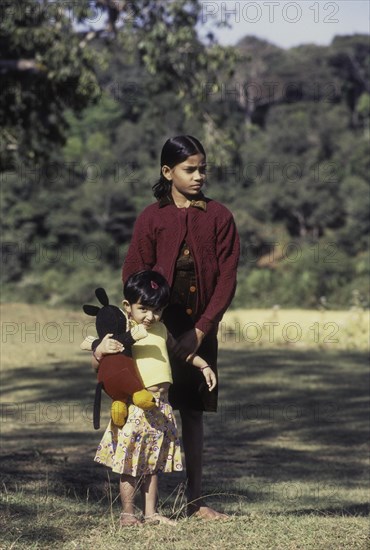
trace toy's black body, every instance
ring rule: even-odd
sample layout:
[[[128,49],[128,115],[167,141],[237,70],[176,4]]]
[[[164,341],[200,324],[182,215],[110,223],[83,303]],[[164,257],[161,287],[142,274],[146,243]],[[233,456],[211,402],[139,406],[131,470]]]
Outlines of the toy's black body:
[[[130,331],[127,331],[127,325],[126,318],[123,312],[116,306],[109,304],[109,299],[104,288],[97,288],[95,294],[102,306],[102,308],[92,305],[84,305],[83,309],[85,313],[91,316],[96,316],[96,327],[99,338],[93,341],[92,346],[94,352],[106,334],[112,334],[112,338],[120,342],[125,348],[121,353],[130,357],[132,357],[131,348],[135,341],[132,336]]]

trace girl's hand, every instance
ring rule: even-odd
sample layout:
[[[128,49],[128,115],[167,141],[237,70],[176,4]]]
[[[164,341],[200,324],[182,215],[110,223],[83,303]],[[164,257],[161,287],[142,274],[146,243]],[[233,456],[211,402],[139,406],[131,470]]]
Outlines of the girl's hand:
[[[113,334],[107,334],[102,340],[95,350],[95,354],[98,358],[105,355],[109,354],[113,354],[121,352],[125,348],[122,344],[116,340],[112,338]]]
[[[176,344],[173,351],[175,355],[182,357],[186,357],[190,358],[195,355],[203,340],[205,335],[200,329],[195,328],[188,331],[183,334],[176,340]]]
[[[134,340],[137,341],[144,338],[148,336],[148,333],[144,325],[142,324],[136,324],[131,330],[131,335]]]
[[[205,378],[207,384],[209,389],[209,391],[211,391],[216,387],[217,383],[216,375],[209,365],[207,366],[202,368],[202,373]]]

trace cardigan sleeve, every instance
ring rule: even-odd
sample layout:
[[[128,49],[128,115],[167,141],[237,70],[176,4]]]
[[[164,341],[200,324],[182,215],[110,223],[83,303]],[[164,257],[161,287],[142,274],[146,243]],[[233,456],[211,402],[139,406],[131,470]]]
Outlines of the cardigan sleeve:
[[[136,220],[130,245],[123,264],[122,271],[122,279],[124,283],[129,276],[139,271],[146,269],[152,269],[156,262],[156,248],[154,239],[155,237],[153,232],[150,227],[150,222],[145,210]]]
[[[231,215],[219,230],[217,237],[217,255],[219,270],[219,274],[215,288],[211,298],[204,312],[196,323],[196,327],[203,331],[206,334],[217,329],[218,324],[221,320],[224,313],[229,306],[235,294],[237,269],[240,251],[240,244],[239,237],[233,217]]]

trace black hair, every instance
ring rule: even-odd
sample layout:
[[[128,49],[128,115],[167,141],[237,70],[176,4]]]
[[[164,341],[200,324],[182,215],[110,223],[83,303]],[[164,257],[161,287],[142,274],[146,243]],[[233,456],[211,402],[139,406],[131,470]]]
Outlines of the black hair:
[[[189,135],[181,135],[168,139],[165,143],[162,149],[160,162],[161,164],[161,171],[164,164],[172,168],[178,164],[185,161],[190,156],[195,155],[200,153],[206,158],[205,150],[199,140]],[[156,184],[152,187],[155,198],[159,199],[169,194],[171,187],[171,182],[166,179],[161,172],[160,177]]]
[[[163,308],[168,304],[170,296],[170,288],[166,279],[158,272],[150,270],[143,270],[132,275],[127,279],[124,285],[123,292],[125,298],[130,304],[139,303],[145,306],[157,309]]]

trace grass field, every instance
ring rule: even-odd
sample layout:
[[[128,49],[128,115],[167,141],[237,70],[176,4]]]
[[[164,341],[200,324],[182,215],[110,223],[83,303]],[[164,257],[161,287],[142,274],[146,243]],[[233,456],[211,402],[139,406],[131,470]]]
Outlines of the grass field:
[[[102,431],[93,431],[91,417],[95,382],[86,353],[78,350],[85,333],[94,334],[94,329],[83,314],[19,304],[1,305],[2,336],[1,357],[1,507],[0,548],[118,549],[126,546],[133,549],[258,549],[296,550],[321,549],[364,549],[369,547],[369,511],[368,442],[369,436],[368,313],[355,310],[347,312],[315,312],[274,310],[232,311],[227,313],[220,328],[220,397],[218,414],[207,414],[205,422],[206,435],[204,491],[210,504],[230,514],[230,520],[216,523],[183,518],[183,474],[164,475],[160,481],[160,506],[165,513],[180,518],[177,526],[144,527],[119,530],[118,477],[92,461]],[[102,406],[102,428],[108,420],[109,402],[106,398]]]

